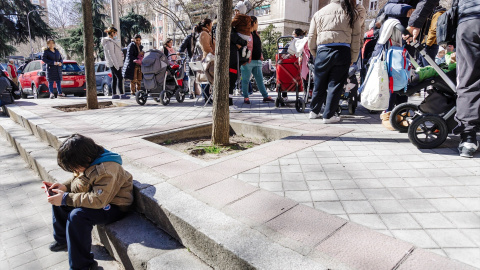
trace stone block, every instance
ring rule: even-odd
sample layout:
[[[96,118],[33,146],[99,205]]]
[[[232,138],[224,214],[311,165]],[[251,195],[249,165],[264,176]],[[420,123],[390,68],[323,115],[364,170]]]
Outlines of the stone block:
[[[258,189],[253,186],[246,183],[240,180],[229,178],[198,190],[192,194],[201,200],[206,203],[215,207],[219,209],[230,203],[246,196],[258,190]]]
[[[175,249],[177,250],[172,250],[154,258],[149,261],[146,266],[146,269],[150,269],[175,270],[185,269],[194,270],[211,270],[212,268],[203,263],[200,259],[185,249]]]
[[[195,191],[218,182],[229,177],[214,170],[207,168],[201,169],[178,176],[171,179],[168,182],[177,187],[185,191]]]
[[[472,270],[476,269],[476,268],[442,256],[420,249],[415,249],[409,257],[402,263],[400,265],[397,269],[400,270],[436,270],[440,269],[459,270]]]

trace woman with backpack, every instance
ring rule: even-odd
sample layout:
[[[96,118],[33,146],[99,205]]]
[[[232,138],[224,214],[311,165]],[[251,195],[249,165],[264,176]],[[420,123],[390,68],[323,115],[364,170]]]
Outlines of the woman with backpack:
[[[123,84],[122,69],[124,61],[124,58],[121,46],[117,36],[118,31],[115,27],[111,26],[104,31],[109,35],[106,37],[102,38],[101,43],[104,49],[106,64],[111,70],[112,75],[113,79],[112,84],[112,99],[129,99],[130,97],[125,95],[123,91]],[[120,93],[120,97],[118,94],[115,93]]]
[[[309,117],[311,120],[319,117],[322,106],[326,100],[325,108],[323,114],[323,123],[335,123],[341,121],[340,117],[336,114],[344,85],[348,76],[349,67],[356,61],[360,50],[360,37],[362,33],[361,25],[364,23],[361,18],[365,17],[365,9],[360,5],[356,6],[355,0],[332,0],[329,4],[315,13],[311,21],[310,28],[308,34],[308,43],[310,51],[315,60],[315,80]]]

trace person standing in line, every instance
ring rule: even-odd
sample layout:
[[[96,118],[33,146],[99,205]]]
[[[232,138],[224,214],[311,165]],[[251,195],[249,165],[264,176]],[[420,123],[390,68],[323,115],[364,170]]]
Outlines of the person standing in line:
[[[124,64],[122,71],[123,78],[131,80],[130,85],[131,95],[135,95],[135,92],[141,90],[141,85],[142,77],[141,66],[138,62],[139,58],[143,58],[143,47],[141,44],[141,35],[137,34],[127,48],[127,52]]]
[[[199,34],[198,41],[199,48],[203,51],[202,61],[210,54],[214,56],[215,54],[215,39],[212,34],[213,23],[211,19],[206,18],[195,27],[195,32]],[[214,68],[214,64],[210,63],[205,71],[205,75],[210,83],[204,87],[205,98],[205,102],[208,101],[211,94],[211,84],[213,85]]]
[[[55,99],[54,88],[54,83],[56,84],[57,92],[58,96],[62,97],[66,96],[62,92],[61,86],[61,82],[63,78],[62,71],[63,59],[59,51],[55,47],[55,41],[52,39],[47,39],[47,48],[44,48],[44,52],[42,56],[42,60],[46,66],[46,75],[48,83],[48,86],[50,94],[50,99]]]
[[[315,81],[311,105],[310,119],[314,119],[319,117],[322,106],[326,100],[325,108],[323,114],[323,123],[335,123],[341,121],[340,117],[336,113],[344,84],[348,76],[349,67],[357,60],[360,48],[360,36],[362,31],[360,28],[363,23],[360,18],[364,18],[365,9],[357,7],[355,1],[351,0],[332,0],[330,4],[317,11],[312,18],[308,35],[308,43],[312,56],[315,57]]]
[[[125,95],[123,91],[123,79],[122,75],[123,59],[124,58],[121,46],[117,36],[118,32],[115,27],[111,26],[104,31],[109,35],[106,37],[102,38],[101,44],[103,45],[106,62],[106,64],[111,70],[113,79],[112,84],[112,99],[129,99],[130,97]],[[120,95],[117,94],[120,93]]]
[[[9,76],[13,82],[17,85],[18,85],[18,77],[17,70],[14,64],[14,60],[13,59],[9,59],[9,62],[7,66],[7,71],[9,75]]]
[[[165,56],[169,57],[167,56],[171,55],[169,59],[170,61],[174,61],[177,59],[176,56],[176,52],[173,46],[173,39],[169,38],[168,37],[164,44],[164,52]]]
[[[191,33],[185,38],[180,47],[179,52],[182,52],[186,53],[187,59],[185,59],[186,63],[185,68],[185,72],[184,83],[189,87],[190,99],[192,99],[195,97],[194,93],[194,89],[195,77],[193,71],[190,69],[189,64],[193,56],[196,42],[196,37],[195,32],[193,29]]]
[[[260,37],[257,32],[258,28],[258,20],[255,16],[251,16],[252,25],[251,30],[252,30],[247,47],[252,51],[251,55],[248,63],[241,66],[242,82],[242,90],[244,98],[244,103],[250,104],[248,89],[249,89],[250,78],[253,73],[258,88],[263,97],[263,102],[275,102],[272,98],[268,96],[263,80],[262,67],[262,62],[263,58],[262,51],[262,43]]]

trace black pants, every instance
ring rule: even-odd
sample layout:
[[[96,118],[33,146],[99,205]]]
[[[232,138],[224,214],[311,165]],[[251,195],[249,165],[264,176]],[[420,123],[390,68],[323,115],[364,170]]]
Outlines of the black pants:
[[[454,130],[454,134],[465,133],[471,133],[480,130],[480,41],[480,18],[476,18],[460,23],[457,29],[456,49],[457,69],[457,109],[456,118],[458,125]]]
[[[112,95],[119,93],[122,95],[124,94],[123,89],[123,79],[121,69],[117,70],[114,66],[111,67],[112,77]],[[119,89],[118,90],[118,91],[115,90]]]
[[[93,253],[91,253],[91,248],[92,242],[91,233],[93,225],[110,223],[118,220],[124,217],[126,213],[121,211],[116,205],[106,205],[110,208],[101,209],[79,208],[60,206],[52,206],[53,218],[54,239],[59,243],[67,243],[68,247],[70,269],[88,269],[89,267],[94,261]]]
[[[334,46],[330,47],[320,47],[317,51],[315,62],[315,81],[312,98],[311,109],[314,113],[319,114],[325,101],[325,107],[323,115],[324,120],[333,117],[338,108],[339,103],[344,85],[348,76],[348,72],[351,60],[350,48],[345,46]]]

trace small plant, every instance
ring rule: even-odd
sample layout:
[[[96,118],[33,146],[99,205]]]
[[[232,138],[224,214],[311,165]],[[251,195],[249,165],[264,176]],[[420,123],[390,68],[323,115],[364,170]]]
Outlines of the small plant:
[[[170,145],[174,142],[173,141],[169,139],[167,140],[162,144],[166,145]]]
[[[220,147],[215,145],[206,145],[204,146],[196,146],[197,149],[204,149],[205,151],[205,153],[213,154],[217,154],[221,153],[224,149],[224,147]]]

